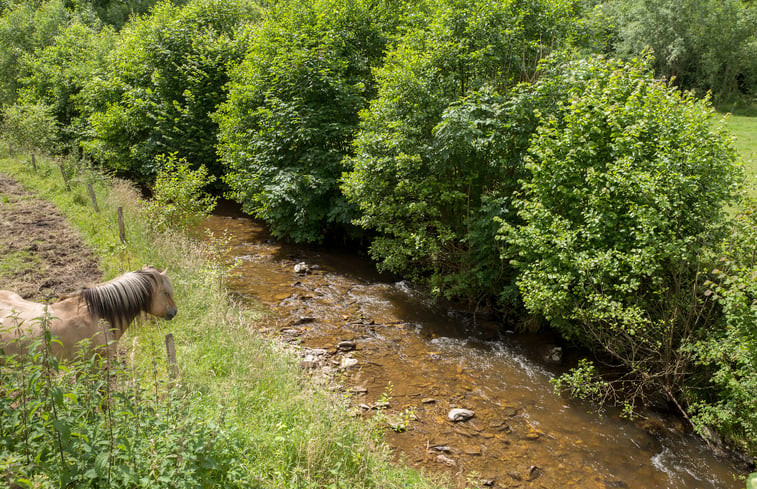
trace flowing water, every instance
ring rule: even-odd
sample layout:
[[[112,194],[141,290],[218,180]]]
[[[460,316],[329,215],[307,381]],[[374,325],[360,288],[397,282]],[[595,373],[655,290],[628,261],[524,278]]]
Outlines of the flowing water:
[[[216,215],[205,223],[215,236],[227,235],[229,259],[235,264],[228,285],[237,294],[266,304],[273,312],[261,327],[308,348],[326,349],[330,363],[346,365],[343,358],[354,358],[358,363],[342,371],[356,411],[371,416],[377,406],[395,429],[388,429],[387,440],[404,463],[431,471],[446,471],[460,487],[471,480],[495,487],[549,488],[710,489],[744,488],[744,482],[736,479],[739,471],[726,461],[716,457],[675,418],[652,415],[643,420],[629,421],[612,414],[599,415],[583,404],[554,395],[550,379],[566,367],[547,358],[553,349],[552,338],[508,333],[502,325],[472,320],[468,315],[441,308],[403,282],[395,282],[377,274],[370,262],[347,253],[314,250],[283,245],[268,237],[263,226],[248,218]],[[468,421],[453,423],[446,417],[452,407],[473,410],[476,415]],[[310,272],[297,274],[294,266],[304,261]]]

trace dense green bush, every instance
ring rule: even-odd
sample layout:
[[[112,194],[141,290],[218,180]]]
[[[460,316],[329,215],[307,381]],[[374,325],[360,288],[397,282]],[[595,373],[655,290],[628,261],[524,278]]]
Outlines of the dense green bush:
[[[504,272],[494,238],[496,229],[492,217],[507,212],[507,200],[519,178],[520,154],[528,140],[530,113],[498,95],[519,81],[535,77],[539,58],[568,37],[564,18],[571,13],[559,2],[532,2],[526,7],[516,3],[483,0],[474,2],[438,1],[429,3],[428,22],[413,22],[377,72],[379,93],[364,113],[355,143],[355,156],[347,161],[352,170],[344,178],[343,192],[360,208],[359,224],[378,233],[369,251],[383,269],[420,278],[433,274],[436,288],[446,293],[479,299],[483,291],[502,283]]]
[[[59,129],[58,122],[54,115],[53,108],[41,102],[30,104],[18,103],[4,107],[2,114],[0,129],[6,140],[13,148],[29,151],[41,150],[48,152],[55,152],[59,146]]]
[[[59,31],[64,28],[70,17],[70,13],[66,8],[63,0],[52,0],[40,2],[15,2],[0,10],[0,106],[16,103],[20,79],[25,76],[23,58],[34,55],[36,49],[40,49],[50,44]]]
[[[371,69],[379,64],[389,36],[394,29],[404,2],[360,2],[337,0],[314,0],[307,2],[284,2],[272,8],[263,24],[256,29],[244,62],[233,72],[229,98],[216,116],[221,128],[219,152],[228,172],[226,179],[234,199],[241,203],[245,211],[267,222],[275,236],[306,242],[321,241],[330,230],[343,229],[351,222],[352,210],[338,190],[338,181],[343,171],[342,160],[350,151],[350,145],[358,124],[358,114],[375,91]]]
[[[155,157],[160,154],[176,153],[194,165],[204,165],[213,175],[220,176],[223,171],[216,162],[215,149],[218,128],[209,116],[226,97],[224,86],[228,80],[227,69],[244,55],[246,45],[241,31],[246,23],[258,18],[258,6],[250,1],[217,2],[208,0],[197,0],[180,9],[169,2],[160,3],[146,16],[134,20],[124,27],[107,62],[107,69],[103,76],[94,78],[84,92],[91,113],[92,137],[83,143],[85,151],[107,168],[127,173],[138,180],[149,181],[156,176]]]
[[[553,113],[545,113],[529,147],[523,188],[514,203],[522,224],[504,224],[500,235],[516,256],[513,262],[519,272],[517,282],[527,310],[545,317],[563,336],[608,355],[631,375],[635,388],[646,385],[673,401],[680,400],[691,357],[680,346],[700,334],[714,319],[712,304],[701,295],[703,263],[722,237],[727,205],[733,201],[742,174],[731,144],[723,129],[712,125],[713,112],[706,102],[653,79],[648,61],[620,62],[594,58],[574,62],[565,69],[578,76],[564,103],[558,103]]]
[[[757,290],[757,208],[753,202],[745,206],[745,211],[734,217],[732,231],[722,244],[720,257],[714,269],[710,270],[706,294],[716,301],[722,309],[722,318],[708,327],[703,338],[689,347],[700,369],[709,374],[706,381],[692,389],[694,425],[705,437],[711,437],[711,428],[715,428],[726,440],[753,456],[757,456],[757,413],[753,407],[757,395]]]
[[[89,25],[75,18],[55,36],[48,45],[36,50],[34,56],[28,56],[23,59],[24,72],[26,76],[19,81],[19,99],[26,104],[43,103],[52,108],[60,128],[59,137],[64,150],[78,149],[78,142],[87,135],[87,106],[81,95],[81,91],[90,80],[101,72],[105,64],[104,59],[113,46],[114,34],[112,30]]]

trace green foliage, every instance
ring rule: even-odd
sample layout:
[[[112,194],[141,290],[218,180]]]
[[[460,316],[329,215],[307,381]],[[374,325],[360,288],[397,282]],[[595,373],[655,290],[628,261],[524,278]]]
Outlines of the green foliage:
[[[757,473],[753,473],[748,477],[747,482],[747,489],[757,489]]]
[[[0,356],[0,391],[4,393],[0,401],[0,416],[3,420],[0,441],[0,465],[5,467],[3,475],[12,487],[29,487],[32,480],[39,487],[95,487],[99,486],[133,488],[164,486],[170,483],[175,487],[208,487],[220,484],[226,487],[250,487],[239,482],[244,471],[241,467],[241,447],[222,419],[206,418],[191,410],[197,395],[154,379],[136,379],[125,365],[89,353],[80,356],[76,361],[62,364],[48,353],[50,344],[56,340],[48,335],[32,343],[27,353],[12,357]],[[41,317],[40,321],[46,325],[50,317]]]
[[[176,228],[186,230],[200,222],[211,213],[215,207],[217,199],[204,192],[205,188],[214,181],[215,176],[209,176],[206,168],[202,166],[195,170],[190,169],[186,160],[177,158],[175,153],[168,155],[159,155],[156,159],[160,170],[152,187],[153,197],[145,206],[145,214],[150,224],[159,229]]]
[[[532,139],[526,162],[527,177],[514,203],[522,224],[505,224],[500,233],[515,255],[513,263],[520,272],[517,280],[524,304],[532,313],[542,315],[567,338],[607,354],[627,371],[642,396],[647,387],[673,401],[680,398],[691,355],[681,350],[681,344],[696,335],[714,319],[713,305],[700,294],[702,264],[723,234],[726,205],[733,201],[741,175],[731,143],[721,128],[711,126],[712,110],[703,102],[653,79],[646,61],[623,63],[594,57],[565,67],[575,80],[568,97],[553,113],[542,115],[542,122]]]
[[[710,428],[714,428],[730,442],[753,456],[757,456],[757,413],[754,408],[757,397],[757,282],[757,209],[753,200],[742,212],[734,217],[731,231],[723,243],[721,250],[721,258],[710,274],[710,280],[705,284],[708,288],[707,293],[722,307],[722,320],[707,329],[705,337],[689,347],[700,367],[710,374],[707,384],[693,391],[697,401],[693,409],[695,414],[694,423],[699,432],[707,437]]]
[[[103,76],[92,79],[84,94],[91,114],[92,138],[82,144],[85,151],[107,168],[129,174],[140,181],[150,181],[156,174],[155,157],[160,154],[176,153],[196,165],[204,165],[213,175],[220,176],[222,171],[216,161],[217,126],[209,116],[226,97],[227,67],[242,58],[245,48],[244,36],[238,34],[243,23],[254,21],[258,15],[258,6],[247,0],[228,2],[196,0],[181,9],[163,1],[155,7],[148,16],[136,19],[124,27],[107,61],[107,69]]]
[[[36,50],[33,56],[24,57],[24,72],[28,74],[20,82],[20,98],[26,103],[43,103],[51,107],[59,125],[61,143],[69,149],[78,148],[78,143],[86,134],[86,107],[80,95],[84,86],[103,69],[105,56],[112,49],[114,35],[111,30],[90,26],[78,20],[74,20],[57,34],[49,45]]]
[[[51,107],[41,102],[31,104],[16,104],[6,107],[2,114],[2,133],[9,143],[21,149],[28,150],[39,149],[53,153],[57,147],[58,137],[58,123]]]
[[[159,0],[77,0],[75,3],[77,10],[82,10],[89,9],[95,12],[97,16],[101,21],[118,29],[124,26],[131,17],[145,14],[159,2]],[[172,0],[173,5],[182,5],[188,2],[182,0]]]
[[[69,20],[69,13],[65,7],[63,0],[51,0],[39,2],[22,2],[14,3],[0,10],[0,106],[16,103],[20,79],[26,75],[22,61],[25,56],[33,55],[36,49],[40,49],[52,43],[53,39]]]
[[[737,0],[664,0],[660,1],[638,0],[615,0],[605,2],[606,10],[610,10],[617,30],[616,52],[621,55],[639,55],[643,50],[651,48],[655,55],[655,73],[669,79],[676,78],[675,84],[687,89],[696,89],[703,93],[711,90],[716,102],[720,103],[743,97],[747,98],[757,93],[757,7],[754,3]]]
[[[275,236],[306,242],[321,241],[329,231],[349,225],[353,212],[337,188],[343,168],[342,164],[358,125],[358,113],[375,90],[371,69],[377,66],[403,4],[399,2],[358,2],[342,0],[313,0],[306,2],[284,2],[271,9],[265,21],[255,30],[246,59],[232,74],[229,99],[219,110],[220,140],[219,153],[228,170],[226,178],[233,198],[242,204],[245,211],[267,222]]]
[[[500,286],[507,274],[499,260],[493,217],[506,215],[509,197],[521,173],[521,158],[534,118],[526,104],[511,103],[496,91],[511,88],[518,80],[534,78],[539,58],[568,37],[563,20],[572,13],[562,3],[543,1],[529,3],[480,1],[472,2],[441,1],[428,3],[428,10],[408,28],[377,73],[379,93],[362,116],[360,130],[355,141],[355,156],[347,161],[352,170],[344,176],[343,190],[348,199],[360,207],[359,225],[378,232],[371,245],[371,254],[383,269],[420,278],[433,274],[433,282],[438,291],[478,299],[483,292]]]

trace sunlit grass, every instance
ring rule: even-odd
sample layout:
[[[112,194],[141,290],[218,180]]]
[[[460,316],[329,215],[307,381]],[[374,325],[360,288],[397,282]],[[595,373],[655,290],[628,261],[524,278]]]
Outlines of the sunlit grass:
[[[749,187],[749,194],[753,197],[757,198],[757,186],[753,183],[757,178],[757,116],[729,115],[726,121],[727,128],[734,135],[735,141],[735,147],[743,162],[745,171],[747,176],[751,181]]]

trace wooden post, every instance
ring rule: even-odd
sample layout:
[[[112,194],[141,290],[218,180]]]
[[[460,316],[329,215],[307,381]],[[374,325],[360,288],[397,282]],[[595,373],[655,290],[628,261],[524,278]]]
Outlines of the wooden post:
[[[170,333],[165,335],[166,351],[167,351],[168,363],[169,376],[173,379],[178,376],[178,367],[177,362],[173,335]]]
[[[98,214],[100,211],[97,202],[95,193],[93,187],[92,183],[88,183],[87,186],[89,193],[91,199],[93,204],[94,209]]]
[[[118,206],[117,210],[118,222],[119,232],[119,236],[122,243],[125,243],[126,241],[125,227],[123,213],[123,208]]]
[[[64,165],[61,163],[58,164],[64,183],[67,191],[70,191],[70,186],[65,173]]]
[[[36,172],[37,168],[36,163],[36,158],[35,153],[32,152],[31,157],[32,166],[34,171]]]

